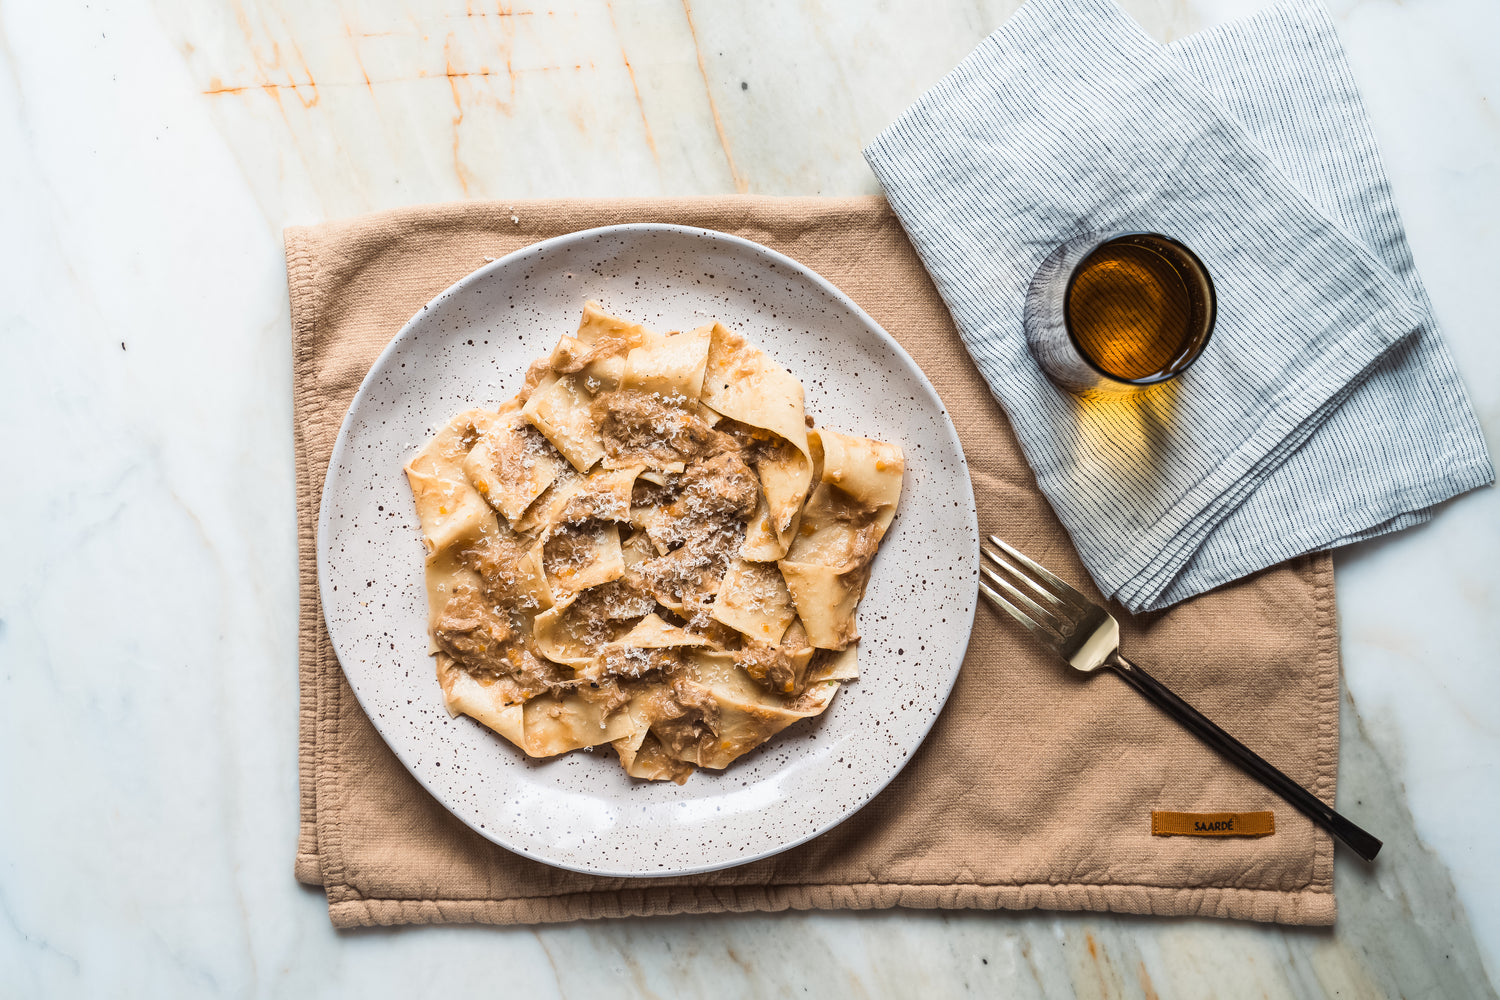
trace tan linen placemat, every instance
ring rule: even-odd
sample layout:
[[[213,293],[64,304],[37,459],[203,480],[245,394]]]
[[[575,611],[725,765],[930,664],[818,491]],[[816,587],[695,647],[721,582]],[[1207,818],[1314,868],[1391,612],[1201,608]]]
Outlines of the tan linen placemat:
[[[1089,579],[1040,493],[1002,413],[968,359],[940,299],[883,198],[737,198],[471,203],[403,210],[285,232],[294,340],[294,396],[300,556],[300,830],[296,877],[325,887],[335,925],[466,922],[515,923],[692,912],[891,907],[1091,909],[1315,924],[1333,921],[1332,841],[1289,807],[1214,755],[1111,674],[1088,679],[1068,672],[1011,622],[981,604],[961,676],[931,735],[900,776],[865,809],[821,838],[764,861],[701,876],[643,880],[599,878],[555,869],[506,852],[472,832],[428,795],[389,751],[355,701],[330,645],[317,597],[314,530],[325,471],[342,416],[377,353],[428,299],[485,261],[567,231],[627,222],[670,222],[727,231],[778,249],[819,272],[847,293],[904,345],[931,379],[958,427],[973,478],[982,530],[1001,534],[1081,587]],[[1125,649],[1170,686],[1328,802],[1334,797],[1338,743],[1338,660],[1331,559],[1321,554],[1282,565],[1169,610],[1122,621]],[[1152,837],[1152,810],[1203,812],[1275,811],[1274,835],[1255,838]]]

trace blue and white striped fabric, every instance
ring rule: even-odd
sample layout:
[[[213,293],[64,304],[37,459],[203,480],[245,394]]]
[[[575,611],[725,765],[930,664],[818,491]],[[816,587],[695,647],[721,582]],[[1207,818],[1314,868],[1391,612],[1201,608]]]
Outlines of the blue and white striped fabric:
[[[1347,61],[1326,13],[1313,0],[1291,0],[1249,19],[1160,48],[1110,0],[1029,0],[1017,13],[864,151],[955,320],[969,352],[1009,416],[1038,480],[1101,589],[1134,611],[1163,607],[1296,555],[1407,527],[1427,518],[1434,504],[1493,480],[1493,470],[1471,406],[1432,318]],[[1175,381],[1119,399],[1083,399],[1053,387],[1026,350],[1021,318],[1025,286],[1051,247],[1081,233],[1131,229],[1162,231],[1191,245],[1215,278],[1219,310],[1213,341],[1194,367]]]

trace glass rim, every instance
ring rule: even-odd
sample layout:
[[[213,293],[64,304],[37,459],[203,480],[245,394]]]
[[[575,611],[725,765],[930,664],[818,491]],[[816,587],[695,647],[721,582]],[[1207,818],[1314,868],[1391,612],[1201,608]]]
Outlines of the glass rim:
[[[1124,386],[1144,387],[1163,383],[1187,371],[1202,354],[1210,342],[1216,324],[1217,304],[1217,292],[1208,268],[1192,250],[1179,240],[1159,232],[1147,230],[1124,230],[1101,236],[1071,269],[1064,289],[1062,314],[1063,326],[1074,349],[1082,361],[1100,377]],[[1127,379],[1104,370],[1085,351],[1074,333],[1067,307],[1077,277],[1086,261],[1105,244],[1131,236],[1148,236],[1165,241],[1184,253],[1201,274],[1207,286],[1207,310],[1201,342],[1181,366],[1166,372],[1139,379]]]

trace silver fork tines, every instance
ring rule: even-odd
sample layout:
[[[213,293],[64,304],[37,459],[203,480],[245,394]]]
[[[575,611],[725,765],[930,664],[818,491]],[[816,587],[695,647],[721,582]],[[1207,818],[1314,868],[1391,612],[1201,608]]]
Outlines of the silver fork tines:
[[[990,534],[987,545],[981,544],[981,592],[1077,669],[1088,672],[1107,667],[1181,724],[1356,851],[1365,861],[1375,858],[1382,842],[1348,820],[1211,721],[1136,664],[1124,658],[1119,651],[1120,634],[1117,620],[1061,579],[996,536]]]
[[[994,548],[981,544],[981,556],[1005,572],[1011,580],[982,562],[982,575],[1004,591],[1004,596],[981,580],[979,585],[985,596],[1008,613],[1077,669],[1091,671],[1101,666],[1118,647],[1118,624],[1112,617],[1056,576],[996,536],[990,535],[987,540]],[[1035,597],[1031,596],[1012,583],[1011,578],[1026,586]]]

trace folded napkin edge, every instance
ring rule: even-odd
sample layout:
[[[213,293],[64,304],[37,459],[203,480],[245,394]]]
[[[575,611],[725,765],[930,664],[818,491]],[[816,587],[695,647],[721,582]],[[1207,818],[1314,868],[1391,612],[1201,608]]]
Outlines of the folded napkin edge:
[[[1282,395],[1260,407],[1264,419],[1218,467],[1206,474],[1194,488],[1183,495],[1157,523],[1175,523],[1167,548],[1144,540],[1132,546],[1108,567],[1111,577],[1130,576],[1117,590],[1127,589],[1133,580],[1159,578],[1163,570],[1157,567],[1186,565],[1197,545],[1188,546],[1182,535],[1202,519],[1201,535],[1209,532],[1238,505],[1232,500],[1215,511],[1215,503],[1223,493],[1239,488],[1244,495],[1252,491],[1269,471],[1314,434],[1328,414],[1348,397],[1387,352],[1412,334],[1423,318],[1420,309],[1408,301],[1395,301],[1348,330],[1325,349],[1329,359],[1308,368],[1323,377],[1286,386]],[[1151,592],[1153,598],[1170,582],[1170,576]]]
[[[1496,479],[1489,461],[1470,460],[1441,477],[1442,496],[1434,501],[1426,496],[1435,480],[1425,480],[1420,488],[1414,487],[1367,512],[1373,520],[1364,528],[1346,526],[1336,538],[1327,536],[1338,527],[1333,523],[1315,523],[1290,536],[1275,540],[1275,547],[1266,549],[1249,563],[1252,568],[1206,572],[1194,580],[1190,593],[1174,594],[1173,587],[1181,573],[1156,590],[1154,596],[1128,608],[1133,614],[1154,612],[1308,553],[1321,552],[1375,538],[1411,527],[1431,519],[1434,508],[1473,490],[1492,485]],[[1391,522],[1410,517],[1415,520],[1377,530]]]

